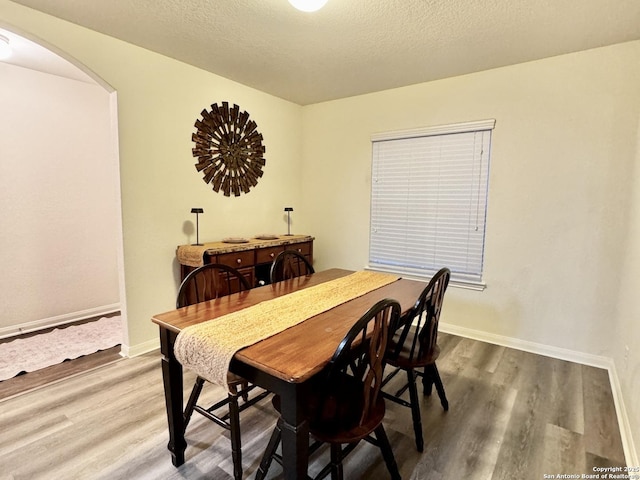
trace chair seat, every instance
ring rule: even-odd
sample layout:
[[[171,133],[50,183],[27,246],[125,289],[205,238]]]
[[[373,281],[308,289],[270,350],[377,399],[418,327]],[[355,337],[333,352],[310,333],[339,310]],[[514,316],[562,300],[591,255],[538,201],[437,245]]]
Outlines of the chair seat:
[[[363,425],[354,424],[348,425],[349,424],[341,425],[337,422],[330,422],[317,419],[310,424],[310,431],[313,436],[319,440],[325,442],[344,444],[356,442],[368,436],[381,424],[385,414],[385,403],[382,395],[379,395],[371,415]],[[351,416],[346,418],[352,418]]]
[[[388,364],[392,366],[404,369],[409,368],[417,368],[429,365],[434,364],[440,355],[440,349],[437,344],[429,351],[421,353],[423,355],[414,355],[412,358],[410,350],[414,344],[413,337],[416,333],[415,328],[412,328],[401,348],[399,352],[397,350],[397,341],[399,341],[399,337],[397,334],[392,340],[390,350],[393,352],[397,352],[397,356],[388,359]]]
[[[230,372],[228,372],[227,377],[227,383],[230,387],[235,386],[246,383],[248,381],[247,380],[240,376]]]

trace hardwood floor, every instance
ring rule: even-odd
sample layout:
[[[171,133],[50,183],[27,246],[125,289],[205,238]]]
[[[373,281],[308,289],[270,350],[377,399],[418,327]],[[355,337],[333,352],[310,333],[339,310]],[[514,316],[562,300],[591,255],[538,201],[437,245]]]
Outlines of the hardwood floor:
[[[20,375],[0,382],[0,400],[46,385],[50,384],[56,381],[63,380],[73,375],[86,372],[93,369],[121,359],[120,353],[121,348],[119,345],[112,348],[81,357],[25,374]]]
[[[542,479],[546,475],[593,473],[593,466],[616,466],[625,464],[613,399],[606,371],[441,333],[439,342],[443,352],[438,364],[450,404],[449,412],[444,412],[437,397],[424,397],[422,407],[425,447],[423,455],[415,450],[410,410],[387,401],[386,428],[403,478],[412,480],[435,479]],[[232,479],[232,466],[227,433],[196,414],[187,431],[186,465],[174,468],[166,448],[167,431],[159,353],[154,353],[131,359],[124,359],[0,401],[0,480],[68,478],[79,479]],[[276,418],[268,399],[242,415],[244,478],[253,478]],[[351,479],[389,478],[377,447],[362,443],[345,462],[345,477]],[[325,450],[313,456],[310,471],[318,471],[328,458]],[[220,388],[208,385],[203,394],[213,399],[225,394]],[[273,464],[268,479],[282,478],[279,465]],[[195,377],[186,372],[185,395]]]
[[[0,381],[0,400],[4,399],[59,380],[78,374],[120,359],[121,346],[116,346],[71,360],[67,360],[62,363],[41,369],[27,374],[23,373],[10,379]],[[119,310],[99,317],[89,318],[59,326],[39,330],[11,337],[0,339],[0,343],[11,342],[16,339],[22,339],[47,333],[57,329],[63,329],[75,325],[85,324],[106,317],[120,316]]]

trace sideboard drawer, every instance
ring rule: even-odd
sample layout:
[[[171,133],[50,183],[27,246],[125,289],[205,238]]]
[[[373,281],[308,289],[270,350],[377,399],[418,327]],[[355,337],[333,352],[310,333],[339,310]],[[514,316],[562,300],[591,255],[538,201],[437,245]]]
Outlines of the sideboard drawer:
[[[306,243],[301,243],[288,246],[287,249],[290,249],[296,251],[301,254],[306,256],[310,256],[311,255],[312,247],[312,243],[310,242],[304,242]]]
[[[284,250],[284,246],[277,246],[275,247],[271,247],[259,249],[256,250],[256,264],[260,264],[269,263],[273,262],[273,261],[278,254]]]
[[[249,250],[247,251],[243,251],[217,255],[217,263],[219,263],[233,267],[237,269],[239,268],[253,266],[254,264],[254,250]]]

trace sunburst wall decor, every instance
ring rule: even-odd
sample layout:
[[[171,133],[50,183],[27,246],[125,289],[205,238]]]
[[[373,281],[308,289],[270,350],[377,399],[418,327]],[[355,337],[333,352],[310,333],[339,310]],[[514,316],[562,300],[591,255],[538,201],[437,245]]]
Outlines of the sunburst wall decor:
[[[198,172],[202,172],[204,181],[212,186],[213,190],[219,193],[221,189],[225,196],[238,196],[242,193],[248,193],[251,188],[256,186],[259,178],[263,175],[262,167],[267,163],[263,157],[266,148],[262,145],[263,137],[257,130],[257,125],[253,120],[249,120],[249,113],[245,111],[240,112],[240,107],[234,104],[230,109],[228,102],[222,102],[220,106],[212,103],[210,111],[202,110],[200,119],[196,120],[195,125],[198,131],[191,136],[195,146],[192,151],[194,157],[199,158],[195,166]]]

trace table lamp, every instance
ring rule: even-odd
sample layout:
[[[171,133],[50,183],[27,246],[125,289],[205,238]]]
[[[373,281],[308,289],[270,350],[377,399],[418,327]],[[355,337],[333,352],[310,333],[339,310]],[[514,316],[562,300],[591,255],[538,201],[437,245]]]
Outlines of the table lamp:
[[[191,245],[201,246],[203,244],[200,244],[199,239],[199,220],[198,215],[204,212],[203,208],[192,208],[190,213],[195,213],[196,215],[196,243]]]
[[[284,210],[287,214],[288,233],[285,235],[290,236],[292,235],[290,229],[290,212],[294,211],[292,207],[285,207]]]

